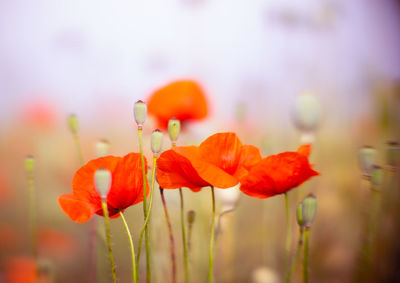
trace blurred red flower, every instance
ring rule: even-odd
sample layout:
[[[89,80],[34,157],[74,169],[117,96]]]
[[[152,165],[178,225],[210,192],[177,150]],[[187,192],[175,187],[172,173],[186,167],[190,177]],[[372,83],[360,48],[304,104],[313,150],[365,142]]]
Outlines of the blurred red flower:
[[[78,246],[76,240],[72,237],[60,231],[54,229],[48,228],[41,228],[38,232],[38,237],[40,253],[42,255],[56,256],[60,256],[65,257],[75,252]]]
[[[194,81],[188,80],[182,80],[173,82],[154,92],[151,96],[148,102],[148,112],[156,118],[158,123],[158,127],[166,129],[168,125],[168,121],[173,118],[180,120],[183,126],[187,120],[199,120],[205,118],[208,112],[207,102],[203,91],[199,84]]]
[[[35,283],[39,282],[39,280],[37,268],[37,264],[34,258],[26,256],[22,256],[18,257],[13,257],[6,260],[4,272],[5,278],[5,282],[10,283],[22,283],[20,282],[29,283]]]
[[[122,157],[108,156],[95,159],[90,161],[76,172],[72,182],[73,194],[63,194],[58,199],[60,205],[63,211],[74,221],[82,223],[88,221],[94,214],[103,215],[101,204],[101,197],[94,185],[94,175],[96,170],[100,168],[108,169],[112,175],[112,183],[106,199],[110,217],[115,218],[119,216],[118,212],[122,211],[128,207],[143,201],[143,187],[142,168],[139,153],[131,153]],[[147,173],[147,162],[145,158],[145,169]]]
[[[157,162],[157,180],[161,187],[165,189],[174,189],[183,187],[187,187],[194,191],[198,191],[203,187],[208,186],[212,186],[220,188],[229,188],[237,185],[242,178],[247,175],[251,167],[261,160],[261,155],[257,147],[249,145],[243,145],[235,133],[219,133],[211,136],[201,143],[200,146],[190,146],[176,147],[161,154]]]
[[[298,186],[307,180],[314,176],[319,175],[319,173],[313,170],[310,165],[308,159],[311,149],[311,145],[300,146],[297,152],[285,152],[275,155],[269,156],[263,159],[254,166],[246,177],[242,179],[240,190],[244,193],[252,197],[259,198],[267,198],[284,193]]]

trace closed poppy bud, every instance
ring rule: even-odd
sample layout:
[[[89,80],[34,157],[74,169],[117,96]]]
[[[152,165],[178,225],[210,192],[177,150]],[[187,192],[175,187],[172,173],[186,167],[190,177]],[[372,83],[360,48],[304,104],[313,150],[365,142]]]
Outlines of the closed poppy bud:
[[[319,123],[321,114],[321,106],[319,101],[317,97],[312,93],[308,92],[304,92],[296,99],[293,111],[293,118],[295,126],[300,130],[306,132],[310,132],[315,130]]]
[[[180,132],[181,125],[179,120],[174,118],[173,118],[169,120],[168,125],[168,131],[171,142],[174,143],[176,142],[179,136]]]
[[[303,202],[299,203],[297,207],[296,214],[297,222],[300,227],[303,227],[304,226],[303,211],[302,213],[303,209],[303,203],[301,203]]]
[[[362,171],[365,176],[370,176],[372,168],[376,162],[376,156],[377,152],[376,149],[370,146],[363,146],[359,151],[359,158],[360,166]]]
[[[76,135],[78,133],[78,129],[79,125],[77,116],[74,114],[72,114],[68,116],[68,125],[70,130],[73,135]]]
[[[143,126],[144,123],[146,119],[147,113],[147,106],[143,101],[139,100],[134,104],[134,114],[135,120],[137,124],[139,127]]]
[[[34,157],[30,155],[25,158],[25,170],[28,175],[34,174],[33,173],[35,166],[35,161]]]
[[[396,169],[399,165],[400,153],[400,144],[396,142],[388,142],[387,145],[387,164],[392,170]]]
[[[383,182],[384,172],[383,168],[381,166],[375,165],[372,168],[370,178],[371,185],[372,189],[376,190],[380,190],[379,189]]]
[[[316,197],[312,194],[310,194],[304,198],[302,204],[303,204],[302,211],[302,215],[303,217],[304,225],[309,228],[316,214],[317,208],[317,201]]]
[[[195,216],[196,214],[194,210],[190,210],[189,212],[188,210],[187,216],[187,220],[189,224],[189,225],[193,224],[195,220]]]
[[[151,138],[151,147],[153,154],[157,155],[161,151],[162,147],[163,134],[162,133],[160,130],[156,129],[157,130],[153,131]]]
[[[107,155],[108,155],[109,151],[110,145],[107,140],[101,140],[96,143],[96,156],[99,157],[103,157]]]
[[[104,168],[99,168],[101,169],[96,170],[94,175],[95,181],[95,186],[100,195],[103,199],[105,199],[111,187],[111,181],[112,177],[110,171]]]

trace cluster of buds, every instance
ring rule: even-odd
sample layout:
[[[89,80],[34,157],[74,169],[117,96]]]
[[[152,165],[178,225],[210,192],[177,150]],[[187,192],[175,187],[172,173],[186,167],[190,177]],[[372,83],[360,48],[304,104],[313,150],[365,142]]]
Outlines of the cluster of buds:
[[[317,209],[317,200],[315,196],[312,194],[308,194],[303,200],[303,201],[298,204],[296,213],[297,221],[297,222],[300,227],[300,229],[305,229],[303,228],[309,229],[315,217]]]

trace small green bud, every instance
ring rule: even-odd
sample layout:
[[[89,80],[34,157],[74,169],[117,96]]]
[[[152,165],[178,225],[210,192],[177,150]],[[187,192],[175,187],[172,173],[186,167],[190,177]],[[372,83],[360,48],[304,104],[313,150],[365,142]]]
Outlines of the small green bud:
[[[154,155],[158,155],[160,152],[162,148],[163,135],[161,131],[157,129],[152,133],[151,138],[151,149]]]
[[[371,188],[375,190],[379,190],[383,182],[384,176],[384,171],[382,167],[377,165],[374,165],[372,168],[370,177],[371,187]]]
[[[147,113],[147,106],[143,101],[139,100],[134,104],[134,114],[135,120],[138,126],[138,127],[142,127],[146,119]]]
[[[34,171],[35,167],[35,160],[33,156],[30,155],[25,158],[25,170],[28,175],[32,175]]]
[[[109,152],[110,145],[107,140],[99,140],[96,144],[96,155],[98,158],[101,157],[107,156]]]
[[[77,135],[78,131],[79,124],[77,116],[74,114],[72,114],[68,116],[68,125],[70,130],[73,135]]]
[[[303,204],[302,211],[302,217],[304,222],[304,226],[309,228],[316,214],[317,208],[317,201],[316,197],[312,194],[310,194],[304,198],[302,204]]]
[[[317,127],[320,121],[321,113],[321,107],[319,99],[311,92],[302,92],[298,97],[295,102],[293,110],[293,121],[296,127],[300,130],[304,132],[310,132],[314,131]]]
[[[168,131],[171,142],[174,143],[176,142],[179,136],[180,132],[181,125],[179,120],[175,118],[173,118],[169,120],[168,127]]]
[[[296,214],[297,222],[300,227],[303,227],[304,226],[303,211],[302,213],[303,209],[303,204],[301,201],[297,206]]]
[[[400,144],[397,142],[388,142],[387,145],[387,164],[390,168],[390,169],[394,170],[399,166],[400,158]]]
[[[376,157],[377,153],[376,149],[370,146],[363,146],[359,151],[359,161],[361,169],[364,175],[368,177],[372,174],[371,173],[372,168],[376,162]]]
[[[104,168],[100,168],[95,171],[94,179],[96,188],[102,198],[105,199],[111,187],[112,176],[110,171]]]
[[[195,216],[196,214],[194,210],[191,210],[187,212],[187,220],[189,224],[189,225],[193,224],[195,220]]]

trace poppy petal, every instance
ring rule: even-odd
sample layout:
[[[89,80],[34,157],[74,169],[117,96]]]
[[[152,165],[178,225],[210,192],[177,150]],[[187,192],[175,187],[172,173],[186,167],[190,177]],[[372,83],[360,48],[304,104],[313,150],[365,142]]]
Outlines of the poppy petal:
[[[257,147],[250,145],[243,145],[242,148],[239,163],[237,170],[234,175],[236,178],[240,180],[248,174],[249,170],[257,164],[262,158],[260,151]]]
[[[308,145],[304,145],[300,146],[297,150],[297,154],[298,153],[306,157],[309,157],[311,152],[311,144],[306,144]]]
[[[70,218],[72,220],[76,222],[83,223],[88,221],[93,215],[95,210],[94,209],[91,205],[91,204],[76,198],[73,194],[64,194],[60,196],[59,195],[58,201],[61,208]]]

